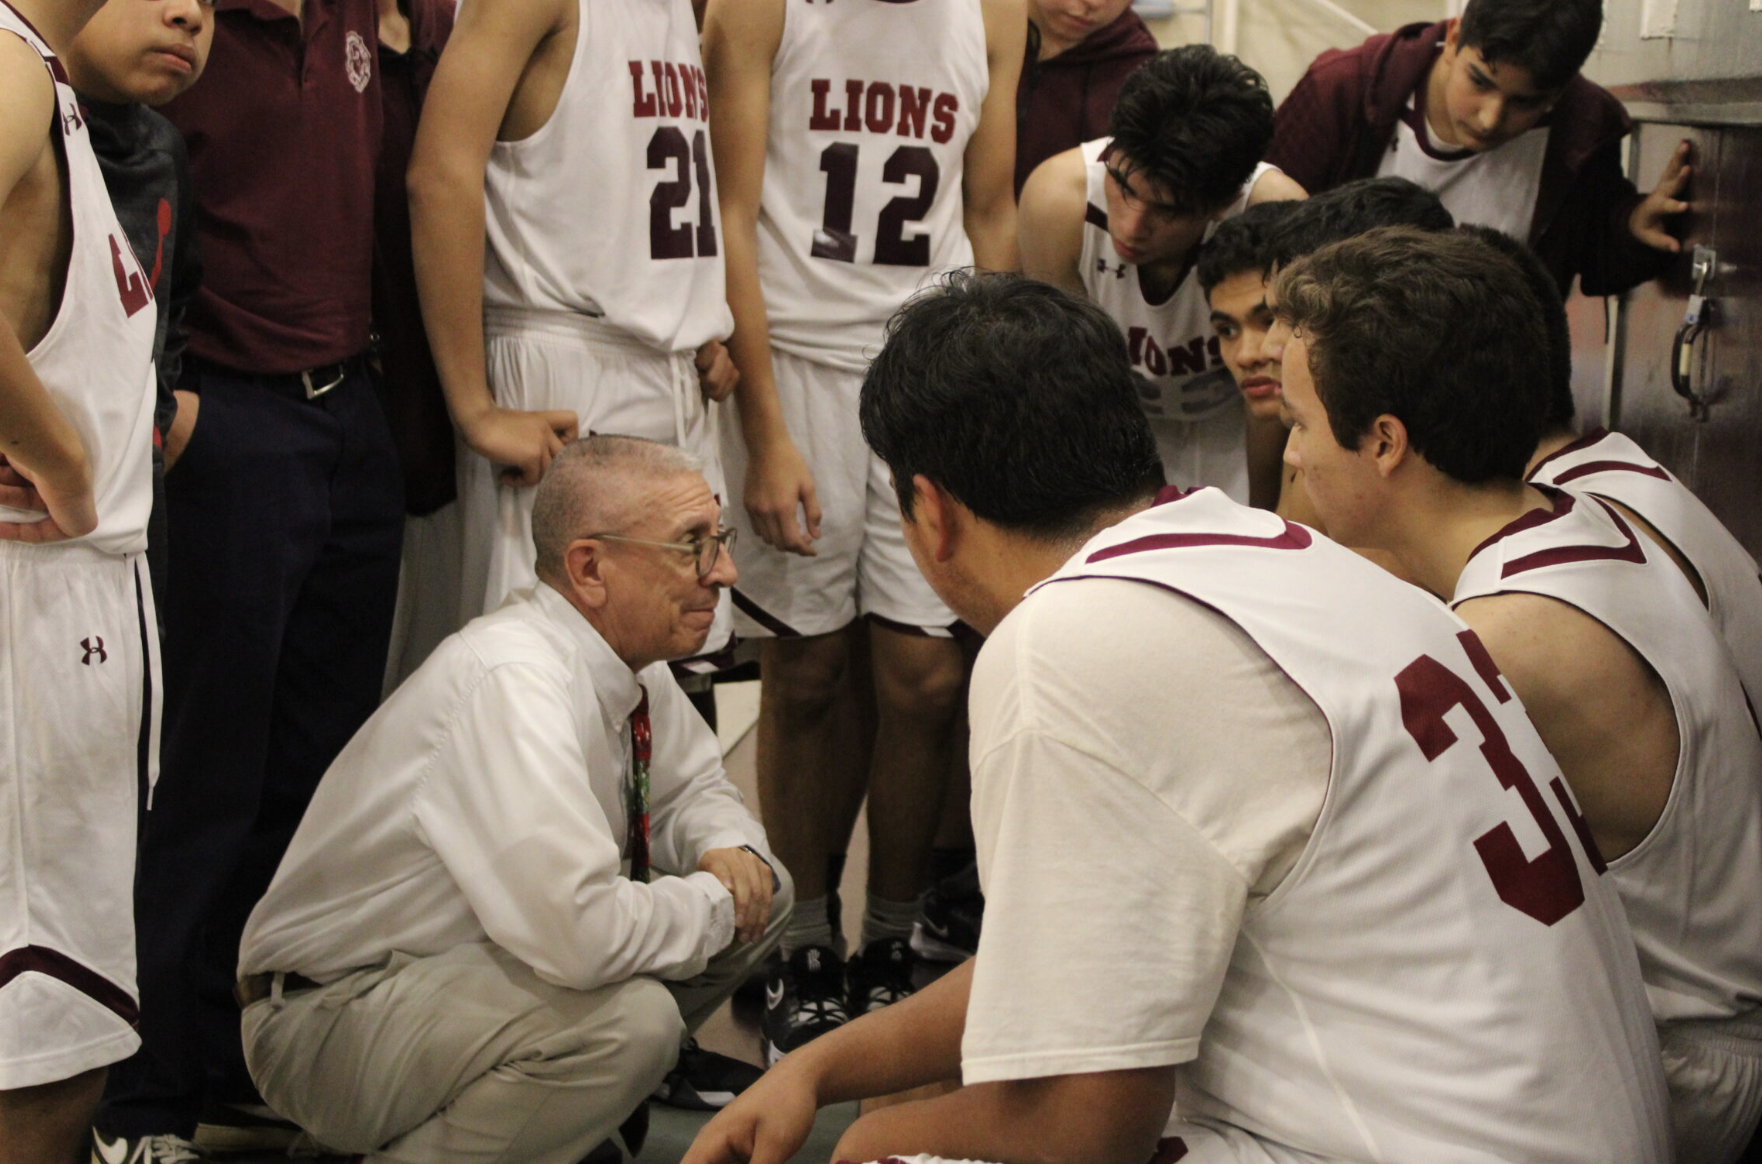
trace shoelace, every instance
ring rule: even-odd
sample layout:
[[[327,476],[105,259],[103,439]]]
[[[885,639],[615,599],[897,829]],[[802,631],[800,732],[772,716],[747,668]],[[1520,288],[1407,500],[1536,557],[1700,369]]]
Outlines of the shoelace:
[[[195,1148],[192,1142],[181,1137],[168,1135],[146,1137],[144,1152],[137,1153],[131,1160],[150,1161],[154,1164],[189,1164],[206,1159],[205,1155]]]

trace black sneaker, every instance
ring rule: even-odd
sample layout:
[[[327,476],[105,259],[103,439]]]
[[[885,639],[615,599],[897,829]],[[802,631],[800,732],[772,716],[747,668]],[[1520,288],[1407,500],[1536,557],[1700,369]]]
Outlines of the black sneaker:
[[[914,926],[910,944],[913,951],[929,962],[959,963],[975,955],[978,945],[984,906],[975,866],[969,865],[966,869],[933,885],[926,893],[921,914]]]
[[[749,1063],[724,1055],[702,1049],[694,1038],[686,1041],[681,1050],[678,1062],[654,1094],[655,1100],[675,1108],[700,1111],[715,1111],[727,1105],[762,1075],[762,1069]]]
[[[761,1024],[767,1065],[777,1063],[784,1055],[816,1037],[843,1025],[850,1017],[845,1005],[844,965],[830,949],[812,945],[796,951],[766,983],[766,1005]]]
[[[881,1009],[916,992],[911,975],[916,958],[907,940],[902,938],[891,938],[871,942],[847,964],[849,1011],[858,1016]]]

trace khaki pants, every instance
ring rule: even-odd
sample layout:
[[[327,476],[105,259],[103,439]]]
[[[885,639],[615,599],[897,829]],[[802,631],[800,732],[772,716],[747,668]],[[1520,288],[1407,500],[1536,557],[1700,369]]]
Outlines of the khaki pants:
[[[372,1164],[446,1164],[503,1161],[513,1164],[574,1164],[609,1135],[653,1092],[676,1059],[684,1033],[701,1025],[779,941],[790,909],[790,889],[786,879],[763,941],[724,950],[697,978],[670,984],[645,975],[584,992],[556,986],[539,979],[527,965],[493,943],[464,945],[428,958],[396,954],[386,965],[352,973],[322,988],[263,999],[246,1008],[242,1020],[245,1052],[251,1074],[269,1105],[331,1147],[366,1154]]]

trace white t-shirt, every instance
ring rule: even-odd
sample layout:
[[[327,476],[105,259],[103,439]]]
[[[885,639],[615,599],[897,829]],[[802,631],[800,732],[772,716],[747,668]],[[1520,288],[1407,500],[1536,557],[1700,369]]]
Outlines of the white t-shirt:
[[[1530,238],[1550,131],[1545,123],[1485,153],[1454,149],[1436,139],[1424,115],[1423,84],[1411,100],[1377,169],[1376,177],[1401,176],[1435,193],[1459,224],[1489,226],[1522,241]]]
[[[1013,986],[1006,997],[974,986],[963,1044],[963,1076],[967,1083],[1138,1066],[1145,1052],[1169,1063],[1192,1058],[1226,969],[1244,911],[1276,888],[1304,848],[1327,789],[1331,744],[1321,712],[1236,625],[1183,596],[1136,582],[1102,579],[1049,586],[1037,592],[993,632],[974,670],[971,691],[973,817],[987,902],[983,966],[1007,965]],[[1122,918],[1157,918],[1157,925],[1122,925]]]
[[[634,674],[564,597],[542,581],[447,639],[356,734],[325,775],[268,891],[249,919],[242,939],[240,974],[291,970],[322,982],[383,961],[394,951],[425,957],[471,942],[494,941],[556,985],[586,990],[644,973],[675,981],[696,975],[734,936],[732,898],[713,874],[693,871],[707,849],[752,845],[772,861],[762,829],[725,776],[717,740],[661,662]],[[649,695],[652,738],[650,809],[653,881],[639,884],[625,876],[631,714],[640,700],[639,684]]]

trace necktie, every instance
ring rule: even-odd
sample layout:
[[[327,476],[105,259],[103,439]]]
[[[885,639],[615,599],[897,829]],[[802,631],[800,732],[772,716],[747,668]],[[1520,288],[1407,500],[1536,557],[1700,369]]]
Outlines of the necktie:
[[[632,881],[645,882],[649,881],[650,861],[649,805],[652,735],[647,690],[639,687],[641,694],[638,704],[630,718],[632,749],[629,794],[626,799],[628,815],[627,841],[626,850],[630,863],[629,877]]]

